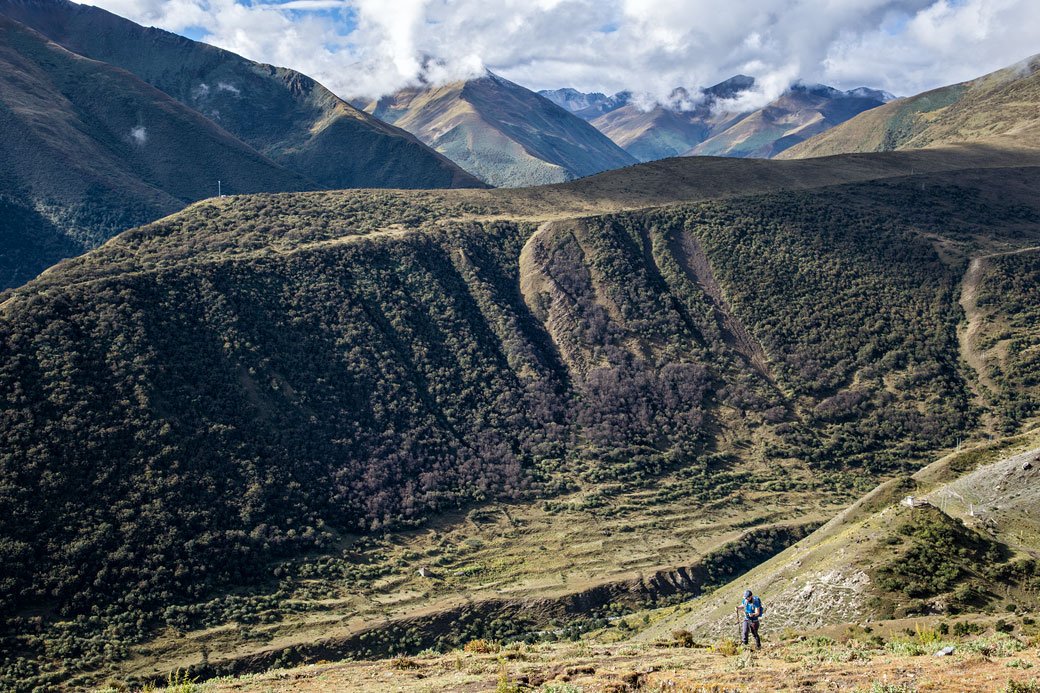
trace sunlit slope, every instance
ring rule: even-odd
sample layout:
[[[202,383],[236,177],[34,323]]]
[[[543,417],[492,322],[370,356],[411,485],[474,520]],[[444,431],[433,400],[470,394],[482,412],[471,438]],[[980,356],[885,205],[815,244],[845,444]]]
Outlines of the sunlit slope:
[[[882,93],[870,90],[858,90],[843,92],[821,85],[810,86],[796,85],[771,103],[741,119],[697,145],[683,154],[696,155],[747,156],[771,158],[795,144],[846,121],[857,114],[881,106],[884,102]]]
[[[718,637],[736,632],[734,609],[746,588],[761,596],[769,614],[764,623],[774,639],[784,628],[803,630],[834,624],[995,609],[1002,610],[1006,600],[1023,609],[1035,608],[1040,598],[1040,573],[1031,557],[1040,546],[1040,515],[1036,514],[1040,434],[1035,429],[1028,434],[942,459],[911,476],[886,482],[805,539],[712,594],[690,602],[640,635],[641,640],[663,637],[674,629],[686,629],[701,637]],[[913,508],[904,502],[909,495],[927,503]]]
[[[535,93],[489,73],[483,77],[436,87],[407,89],[369,104],[367,111],[410,132],[475,175],[493,185],[511,187],[557,183],[636,163],[635,159],[586,122]]]
[[[805,158],[851,152],[885,151],[936,146],[942,144],[986,139],[1001,136],[1005,146],[1036,147],[1040,142],[1040,130],[1037,119],[1040,112],[1040,57],[1034,56],[1017,64],[971,81],[944,87],[892,102],[862,114],[779,155],[781,159]]]
[[[865,110],[881,105],[888,96],[881,92],[862,88],[845,92],[821,85],[796,85],[765,106],[754,110],[740,110],[737,98],[754,83],[750,77],[739,76],[703,90],[699,101],[692,103],[685,100],[685,92],[676,90],[681,98],[668,105],[658,105],[648,110],[633,102],[613,108],[591,120],[594,125],[638,159],[646,161],[681,155],[748,157],[768,158],[800,141],[840,123]]]

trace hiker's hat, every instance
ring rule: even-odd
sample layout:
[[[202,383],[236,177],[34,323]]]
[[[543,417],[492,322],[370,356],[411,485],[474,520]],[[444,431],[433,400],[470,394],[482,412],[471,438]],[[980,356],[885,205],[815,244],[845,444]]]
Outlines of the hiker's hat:
[[[744,593],[744,598],[746,598],[752,596],[752,591],[750,590],[746,590]]]

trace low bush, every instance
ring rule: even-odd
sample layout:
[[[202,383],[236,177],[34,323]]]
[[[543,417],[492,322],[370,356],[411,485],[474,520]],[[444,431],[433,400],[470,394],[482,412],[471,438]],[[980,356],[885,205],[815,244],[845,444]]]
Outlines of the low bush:
[[[464,644],[463,651],[469,653],[479,653],[483,654],[492,653],[498,653],[501,649],[501,645],[496,642],[483,639],[476,639]]]

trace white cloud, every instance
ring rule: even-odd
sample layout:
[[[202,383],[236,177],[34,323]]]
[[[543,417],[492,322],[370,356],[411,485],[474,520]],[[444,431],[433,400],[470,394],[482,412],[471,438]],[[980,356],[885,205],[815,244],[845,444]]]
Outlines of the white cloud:
[[[129,136],[130,140],[139,146],[143,146],[147,140],[147,132],[145,127],[141,126],[136,126],[131,129]]]
[[[378,0],[295,0],[247,5],[237,0],[91,0],[138,22],[178,31],[201,26],[205,40],[255,60],[291,67],[310,75],[343,96],[380,95],[420,81],[441,82],[479,74],[485,67],[533,89],[567,86],[608,93],[625,89],[665,100],[675,86],[707,86],[741,72],[757,78],[758,93],[744,97],[743,107],[774,97],[796,79],[848,88],[862,85],[908,94],[981,75],[1040,51],[1040,17],[1035,0],[771,0],[568,0]]]

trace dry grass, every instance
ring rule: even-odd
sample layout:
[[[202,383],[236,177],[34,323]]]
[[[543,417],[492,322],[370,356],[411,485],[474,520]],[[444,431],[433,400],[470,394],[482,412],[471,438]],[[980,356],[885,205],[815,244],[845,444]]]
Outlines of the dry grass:
[[[1040,140],[1036,105],[1040,92],[1040,56],[1035,56],[1022,63],[961,84],[948,86],[896,101],[865,112],[780,154],[779,159],[791,159],[847,153],[926,147],[948,143],[988,139],[1022,147],[1035,147]]]
[[[1026,686],[1040,678],[1040,652],[1033,649],[1006,655],[979,655],[969,644],[961,645],[948,657],[896,655],[882,646],[858,639],[847,640],[844,644],[823,638],[808,638],[801,641],[768,644],[759,652],[740,648],[732,653],[661,645],[639,649],[627,644],[553,644],[530,648],[523,660],[504,661],[499,655],[457,652],[420,658],[420,668],[399,670],[389,661],[314,665],[235,680],[211,681],[200,688],[208,693],[227,691],[286,693],[310,693],[314,691],[428,692],[437,691],[497,691],[508,685],[513,690],[577,693],[637,691],[659,692],[752,690],[757,691],[853,690],[866,691],[939,691],[961,693],[1004,690],[1010,682]]]
[[[120,673],[151,676],[175,668],[197,664],[200,650],[208,649],[212,661],[248,657],[262,651],[345,637],[393,619],[421,616],[489,599],[507,599],[538,605],[539,600],[576,593],[606,583],[638,580],[659,570],[695,564],[701,556],[740,536],[743,527],[788,522],[823,521],[841,506],[821,504],[811,490],[777,492],[747,490],[747,502],[718,503],[705,506],[682,501],[649,503],[653,488],[618,494],[603,508],[582,508],[588,490],[560,498],[559,510],[546,511],[540,503],[501,504],[500,508],[442,515],[423,529],[395,533],[368,546],[359,561],[371,556],[396,567],[392,575],[370,583],[343,584],[332,579],[314,578],[297,583],[291,603],[274,623],[254,626],[255,638],[243,639],[235,626],[169,634],[147,644],[147,654],[128,660]],[[767,480],[766,470],[751,460],[741,466]],[[780,471],[798,477],[803,471],[793,468]],[[429,568],[431,577],[419,576],[419,567]]]

